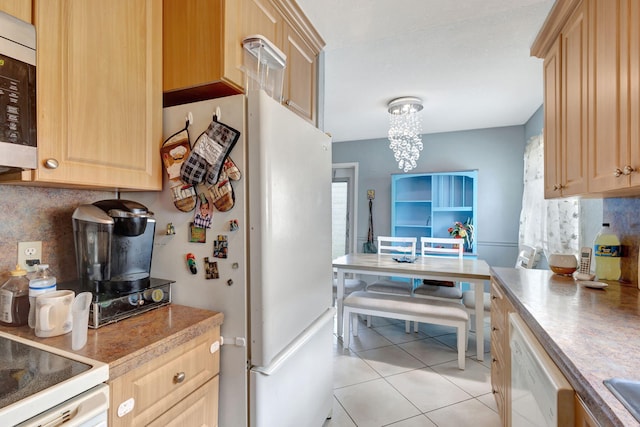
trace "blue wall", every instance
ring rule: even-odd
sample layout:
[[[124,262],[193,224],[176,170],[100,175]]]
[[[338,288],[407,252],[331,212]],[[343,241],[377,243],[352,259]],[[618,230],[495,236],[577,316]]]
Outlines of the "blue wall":
[[[478,203],[477,228],[478,256],[493,266],[513,266],[517,255],[518,230],[522,196],[523,157],[527,134],[538,134],[542,131],[541,107],[525,125],[517,126],[423,135],[424,149],[421,154],[417,168],[409,173],[440,172],[478,169]],[[391,174],[400,173],[386,139],[377,139],[334,143],[333,148],[333,163],[359,162],[358,219],[358,251],[366,239],[368,224],[368,206],[365,190],[374,189],[376,193],[374,204],[374,235],[390,235],[390,214]]]
[[[538,109],[524,125],[525,129],[525,141],[529,141],[531,137],[539,135],[542,132],[544,124],[544,109],[542,104]]]

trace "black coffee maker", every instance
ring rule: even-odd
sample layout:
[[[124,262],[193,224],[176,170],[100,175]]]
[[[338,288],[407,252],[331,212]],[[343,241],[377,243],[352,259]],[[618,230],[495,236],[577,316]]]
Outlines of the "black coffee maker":
[[[113,199],[99,201],[89,205],[80,205],[74,212],[72,217],[78,278],[83,282],[92,284],[97,292],[127,292],[143,289],[149,286],[152,254],[156,221],[145,206],[135,201]]]

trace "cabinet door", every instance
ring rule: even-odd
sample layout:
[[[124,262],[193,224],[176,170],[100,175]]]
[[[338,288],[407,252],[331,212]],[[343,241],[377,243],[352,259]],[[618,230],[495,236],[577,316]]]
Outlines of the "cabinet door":
[[[177,101],[170,99],[165,105],[174,105],[178,103],[197,101],[213,97],[206,92],[216,92],[219,97],[239,92],[243,85],[242,62],[241,27],[243,20],[241,12],[241,4],[237,1],[213,0],[209,1],[189,0],[164,0],[163,5],[163,91],[168,92],[180,90],[191,90],[190,96],[179,97]]]
[[[268,40],[277,45],[280,38],[280,25],[282,18],[279,11],[276,10],[269,0],[242,0],[242,7],[243,24],[242,39],[248,36],[260,34],[267,38]]]
[[[316,118],[317,67],[317,54],[289,24],[285,22],[283,24],[283,50],[287,58],[287,65],[285,71],[285,77],[283,95],[285,105],[302,117],[315,124]]]
[[[134,369],[121,376],[109,381],[110,391],[109,425],[115,427],[126,427],[145,426],[162,414],[179,404],[216,377],[219,373],[220,351],[212,349],[212,345],[220,340],[219,327],[213,329]],[[217,390],[217,381],[209,386],[215,386],[215,394],[207,389],[205,400],[211,400],[203,411],[209,411],[213,408],[217,409]],[[130,411],[119,415],[119,410],[127,400],[134,403]],[[167,418],[172,419],[176,417],[174,410]],[[198,397],[194,400],[201,401],[203,397]],[[193,416],[198,417],[199,409]],[[187,425],[201,425],[199,424],[183,424]]]
[[[628,165],[634,169],[630,176],[630,185],[636,187],[640,186],[640,120],[637,120],[640,116],[640,26],[636,24],[640,21],[640,2],[633,0],[624,0],[620,9],[621,16],[627,19],[621,19],[621,30],[623,35],[621,39],[621,63],[625,65],[622,69],[621,88],[622,97],[621,102],[622,113],[620,126],[621,132],[621,138],[630,154]]]
[[[511,304],[504,295],[500,287],[496,282],[491,281],[491,346],[492,366],[491,371],[492,388],[501,419],[503,425],[511,425],[511,409],[510,405],[511,393],[511,356],[509,342],[508,319],[508,314],[514,310]]]
[[[621,103],[619,86],[621,82],[619,55],[620,51],[620,23],[621,18],[619,8],[611,2],[589,1],[590,29],[589,35],[590,51],[589,65],[591,94],[589,100],[590,112],[589,163],[589,189],[593,192],[605,191],[628,186],[628,177],[621,173],[628,159],[627,145],[621,143],[620,134]]]
[[[544,120],[545,124],[544,129],[544,188],[545,198],[561,197],[561,181],[560,166],[562,162],[562,153],[560,149],[561,135],[561,95],[560,91],[561,87],[560,51],[561,47],[560,38],[553,45],[546,57],[545,56],[543,65],[544,73]]]
[[[16,17],[26,22],[32,23],[32,5],[31,0],[0,0],[0,10],[6,13]]]
[[[561,50],[562,54],[561,73],[562,77],[561,122],[560,166],[561,176],[561,191],[563,196],[567,196],[587,193],[587,168],[588,164],[586,139],[588,131],[587,111],[587,91],[588,87],[587,60],[587,24],[584,3],[581,4],[569,19],[562,34]]]
[[[218,426],[219,376],[217,376],[186,397],[173,407],[152,422],[148,424],[148,427],[168,427],[201,426],[211,427]]]
[[[37,33],[37,73],[38,89],[37,106],[39,167],[35,172],[35,180],[54,184],[157,190],[162,189],[162,173],[158,150],[162,143],[162,96],[161,83],[162,3],[151,0],[111,0],[106,2],[78,0],[37,0],[35,4],[35,22]],[[48,159],[55,159],[59,165],[56,169],[47,169],[42,164]]]

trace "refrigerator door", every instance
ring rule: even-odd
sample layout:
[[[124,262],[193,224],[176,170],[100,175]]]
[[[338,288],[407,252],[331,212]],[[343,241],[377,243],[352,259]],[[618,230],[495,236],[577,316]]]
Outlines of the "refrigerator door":
[[[328,136],[281,105],[262,91],[253,91],[248,94],[248,172],[249,256],[251,365],[265,367],[323,314],[332,304],[331,213],[331,142]]]
[[[256,427],[277,425],[284,427],[293,427],[309,425],[321,426],[331,414],[333,400],[332,389],[332,349],[334,309],[330,308],[306,330],[274,360],[273,364],[264,368],[253,368],[250,373],[250,425]]]
[[[201,134],[206,130],[216,109],[220,108],[220,121],[240,131],[242,135],[229,154],[242,173],[242,179],[231,182],[235,195],[235,206],[227,212],[214,211],[211,227],[206,234],[206,244],[189,242],[189,227],[194,218],[195,211],[182,213],[174,206],[168,180],[164,178],[164,190],[160,192],[133,192],[126,195],[128,199],[139,201],[153,211],[157,222],[151,272],[154,277],[168,278],[176,281],[172,286],[172,303],[223,312],[225,318],[220,331],[225,340],[220,353],[221,368],[219,402],[219,426],[246,426],[248,422],[248,349],[244,344],[249,329],[247,312],[248,296],[246,289],[246,223],[245,208],[247,166],[245,161],[246,109],[246,99],[243,94],[175,106],[163,109],[164,139],[184,128],[188,115],[192,116],[194,122],[188,127],[192,146]],[[228,238],[228,258],[213,258],[213,243],[219,234]],[[203,261],[205,257],[217,263],[220,278],[207,280]],[[197,274],[192,274],[187,265],[185,255],[192,252],[196,257]],[[164,230],[169,222],[174,226],[176,235],[166,235]],[[237,220],[240,227],[232,232],[228,223],[232,220]]]

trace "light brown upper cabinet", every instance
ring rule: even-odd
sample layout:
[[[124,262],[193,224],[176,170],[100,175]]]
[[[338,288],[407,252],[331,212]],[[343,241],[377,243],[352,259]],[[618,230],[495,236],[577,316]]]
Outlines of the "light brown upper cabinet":
[[[240,0],[243,15],[242,22],[243,27],[238,39],[238,43],[241,44],[243,39],[252,35],[261,35],[274,43],[278,44],[281,39],[282,23],[283,18],[281,14],[271,2],[270,0]]]
[[[562,174],[557,188],[563,196],[583,194],[587,191],[587,149],[583,142],[587,136],[587,24],[585,20],[584,3],[575,10],[569,19],[561,35],[561,51],[560,74],[561,100],[560,121],[561,139],[560,143],[561,149],[560,161]]]
[[[318,54],[290,24],[286,23],[283,26],[283,50],[287,58],[287,66],[285,70],[285,78],[283,92],[283,98],[284,102],[288,107],[299,115],[313,123],[316,122],[317,66],[317,60]]]
[[[636,0],[619,0],[615,1],[589,1],[590,26],[594,29],[590,33],[590,45],[592,45],[589,68],[592,77],[590,103],[591,110],[589,148],[590,159],[589,166],[589,190],[595,192],[618,191],[622,193],[629,191],[637,193],[640,187],[640,137],[639,132],[640,114],[638,103],[640,88],[639,60],[640,56],[640,33],[638,27],[640,20],[640,6]]]
[[[163,75],[164,107],[213,98],[242,93],[244,76],[241,69],[242,63],[242,50],[240,34],[243,25],[241,18],[241,3],[237,0],[163,0]]]
[[[580,3],[569,17],[559,33],[551,40],[545,56],[543,65],[544,75],[544,94],[545,194],[546,198],[584,194],[587,190],[587,167],[588,163],[586,142],[587,128],[587,24],[584,11],[584,4]]]
[[[162,172],[159,151],[162,141],[161,31],[162,21],[161,4],[154,0],[113,0],[105,2],[88,2],[84,0],[38,0],[33,3],[37,40],[37,123],[38,169],[17,174],[0,175],[2,180],[50,186],[115,189],[158,190],[162,189]]]
[[[26,22],[32,23],[32,0],[0,0],[0,10],[6,13],[16,17]]]
[[[267,38],[283,51],[287,57],[283,89],[283,103],[296,113],[315,124],[317,113],[317,58],[325,44],[294,0],[213,0],[205,2],[194,0],[164,0],[164,59],[164,105],[168,106],[225,96],[244,92],[246,82],[242,68],[243,55],[242,40],[246,37],[259,34]]]
[[[640,5],[635,0],[558,0],[552,9],[531,50],[533,55],[544,58],[545,100],[545,197],[591,194],[607,196],[640,194],[640,109],[639,105],[640,83],[640,31],[637,24],[640,20]]]

